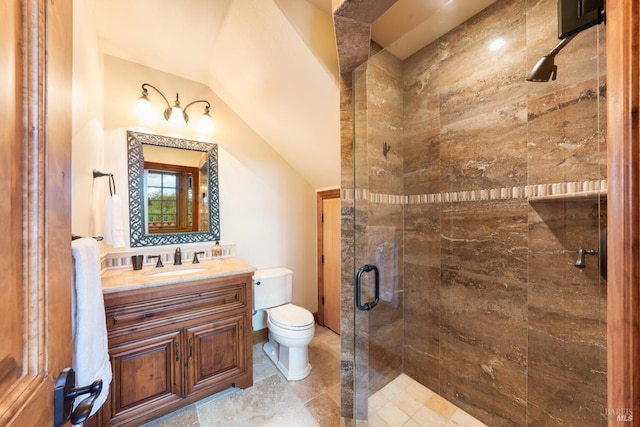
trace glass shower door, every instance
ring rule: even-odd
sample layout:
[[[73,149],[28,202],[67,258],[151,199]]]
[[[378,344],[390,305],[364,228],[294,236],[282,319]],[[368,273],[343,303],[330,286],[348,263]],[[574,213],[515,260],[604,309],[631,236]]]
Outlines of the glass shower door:
[[[400,61],[383,51],[354,72],[354,185],[354,252],[355,256],[353,276],[355,282],[354,321],[356,338],[354,342],[355,364],[354,369],[355,383],[354,416],[363,420],[368,418],[368,397],[402,373],[403,301],[401,289],[402,277],[403,205],[400,149],[402,133],[402,100],[399,73]],[[392,82],[392,89],[380,86],[381,81]]]
[[[354,418],[361,421],[371,417],[369,398],[403,373],[451,404],[489,425],[605,425],[611,415],[606,406],[606,279],[599,274],[599,264],[604,264],[603,237],[606,220],[606,104],[604,26],[594,27],[579,34],[557,59],[563,74],[548,84],[526,82],[527,58],[535,58],[554,41],[556,8],[549,2],[522,8],[517,1],[505,1],[486,10],[403,62],[383,49],[353,73],[354,150],[353,155],[354,257],[352,273],[353,287]],[[493,43],[496,34],[503,38],[502,43]]]

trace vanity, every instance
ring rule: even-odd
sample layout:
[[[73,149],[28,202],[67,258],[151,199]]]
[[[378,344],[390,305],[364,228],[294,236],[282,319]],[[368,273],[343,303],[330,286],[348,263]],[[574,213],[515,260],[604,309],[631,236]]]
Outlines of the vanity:
[[[99,412],[86,423],[107,426],[135,426],[156,418],[232,386],[243,388],[253,386],[251,324],[253,266],[232,257],[215,260],[206,260],[196,264],[186,263],[180,266],[168,265],[162,268],[146,267],[136,272],[130,269],[108,270],[102,276],[109,350],[113,371],[109,397]]]
[[[113,376],[107,400],[97,413],[84,422],[84,426],[138,426],[206,397],[231,387],[247,388],[253,385],[252,346],[252,280],[254,267],[232,256],[195,262],[187,260],[210,251],[197,249],[191,255],[185,254],[183,265],[170,265],[168,255],[161,250],[169,245],[201,244],[209,247],[220,238],[217,144],[153,134],[127,131],[130,252],[107,254],[105,272],[102,276],[109,353]],[[158,268],[148,264],[140,270],[133,270],[128,261],[133,254],[143,254],[148,261],[150,257],[164,258],[166,265]]]

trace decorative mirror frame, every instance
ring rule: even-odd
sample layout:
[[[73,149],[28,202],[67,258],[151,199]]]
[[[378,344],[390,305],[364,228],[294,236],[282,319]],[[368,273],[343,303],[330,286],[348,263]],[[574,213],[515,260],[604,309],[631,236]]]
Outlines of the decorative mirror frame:
[[[217,144],[131,131],[127,131],[128,165],[130,229],[130,246],[134,247],[179,244],[203,242],[220,240],[219,199],[218,174],[218,148]],[[208,167],[209,215],[209,231],[174,233],[148,234],[145,226],[144,185],[144,173],[143,144],[206,152]]]

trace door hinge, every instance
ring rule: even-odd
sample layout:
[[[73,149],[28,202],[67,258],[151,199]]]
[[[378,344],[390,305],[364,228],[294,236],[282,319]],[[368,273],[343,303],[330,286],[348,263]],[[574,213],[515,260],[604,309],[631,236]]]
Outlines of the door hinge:
[[[324,263],[324,255],[321,255],[321,263],[325,264]]]
[[[323,295],[321,298],[321,302],[323,306],[325,304],[325,300]]]
[[[321,217],[321,222],[324,222],[324,215],[322,212]]]

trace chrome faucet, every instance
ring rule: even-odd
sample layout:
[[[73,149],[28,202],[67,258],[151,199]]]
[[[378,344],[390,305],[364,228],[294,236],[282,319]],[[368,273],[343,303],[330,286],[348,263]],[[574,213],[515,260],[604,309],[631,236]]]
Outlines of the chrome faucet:
[[[181,265],[182,263],[182,257],[181,250],[178,246],[178,248],[176,248],[174,255],[174,265]]]

